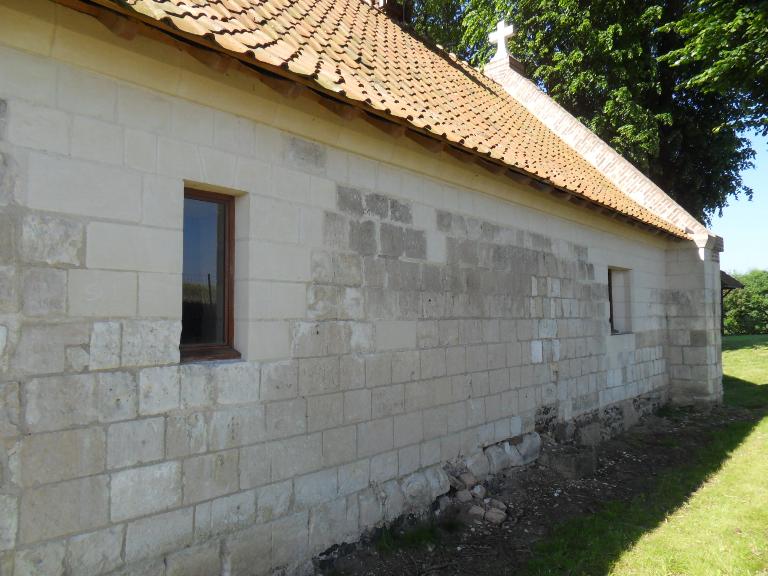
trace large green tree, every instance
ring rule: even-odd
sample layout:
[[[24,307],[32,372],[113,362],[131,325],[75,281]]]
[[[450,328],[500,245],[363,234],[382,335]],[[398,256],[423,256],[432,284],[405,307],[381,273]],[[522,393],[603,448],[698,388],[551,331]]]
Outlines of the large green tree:
[[[723,303],[725,320],[724,321],[725,334],[761,334],[768,333],[768,271],[762,270],[755,270],[746,274],[734,276],[743,284],[744,288],[731,291],[725,298]]]
[[[413,2],[410,22],[417,32],[431,37],[438,30],[441,44],[481,66],[493,53],[486,36],[501,17],[516,25],[518,32],[510,41],[511,52],[526,65],[527,75],[551,96],[640,169],[694,215],[706,221],[727,204],[728,199],[741,193],[751,197],[752,191],[743,184],[739,173],[750,166],[754,152],[742,135],[744,111],[743,99],[736,98],[736,91],[713,90],[691,81],[706,70],[708,64],[702,60],[665,57],[685,48],[687,36],[681,23],[697,5],[697,0],[633,1],[587,0],[431,0],[435,5],[451,6],[449,20],[440,19],[440,10],[432,10],[428,19],[420,11],[430,11],[430,2]],[[461,12],[461,28],[455,27],[457,9]]]

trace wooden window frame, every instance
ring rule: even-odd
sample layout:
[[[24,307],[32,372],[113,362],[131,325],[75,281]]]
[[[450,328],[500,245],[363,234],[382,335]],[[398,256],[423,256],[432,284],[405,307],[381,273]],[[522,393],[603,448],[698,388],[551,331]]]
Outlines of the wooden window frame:
[[[234,273],[235,231],[235,196],[211,192],[190,188],[184,188],[184,199],[189,198],[222,204],[225,208],[226,227],[224,237],[224,281],[225,285],[224,296],[224,336],[225,342],[221,344],[180,344],[180,358],[183,363],[196,361],[240,359],[241,355],[234,347],[234,289],[235,277]]]

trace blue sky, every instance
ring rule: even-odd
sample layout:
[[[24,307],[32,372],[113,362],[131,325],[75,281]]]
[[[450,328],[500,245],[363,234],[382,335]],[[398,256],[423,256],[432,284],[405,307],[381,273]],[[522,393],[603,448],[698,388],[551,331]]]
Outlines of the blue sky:
[[[743,181],[753,189],[753,200],[749,201],[743,197],[732,201],[723,211],[723,217],[714,216],[710,229],[724,238],[725,251],[721,255],[721,269],[730,272],[742,273],[754,269],[768,270],[768,138],[749,136],[756,154],[754,161],[755,168],[742,173]]]

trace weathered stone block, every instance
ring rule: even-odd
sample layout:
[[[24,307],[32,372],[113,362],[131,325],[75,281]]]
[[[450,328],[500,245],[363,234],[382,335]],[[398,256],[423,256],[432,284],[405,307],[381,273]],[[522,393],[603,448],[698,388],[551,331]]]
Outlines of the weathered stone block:
[[[20,518],[20,538],[22,545],[79,532],[87,531],[106,525],[108,520],[108,502],[107,479],[106,475],[100,475],[27,490],[22,496]]]
[[[259,404],[250,406],[234,407],[214,412],[211,417],[210,424],[209,445],[211,450],[218,450],[252,444],[262,441],[266,438],[266,429],[265,408]]]
[[[343,417],[345,423],[355,423],[364,421],[371,418],[371,390],[364,389],[352,390],[344,393],[343,408]]]
[[[208,445],[208,423],[204,413],[193,413],[186,415],[176,415],[167,417],[166,440],[166,457],[175,458],[206,452]]]
[[[65,271],[49,268],[33,268],[24,271],[22,279],[23,285],[23,313],[28,316],[46,316],[62,314],[66,312],[67,276]]]
[[[217,392],[217,400],[219,404],[236,404],[259,401],[260,379],[260,373],[258,364],[243,362],[235,362],[233,363],[225,363],[215,366],[212,370],[213,379]]]
[[[78,222],[35,214],[25,216],[21,226],[21,258],[27,262],[45,264],[56,266],[69,264],[75,267],[83,263],[83,225]]]
[[[19,515],[17,497],[12,495],[0,494],[0,551],[7,550],[11,550],[15,547]]]
[[[70,539],[67,546],[66,563],[72,573],[81,576],[98,576],[115,569],[122,564],[121,555],[124,532],[124,526],[117,526],[86,534],[76,536]]]
[[[127,366],[140,366],[168,364],[177,364],[179,360],[179,345],[181,326],[180,321],[127,321],[123,323],[122,342],[122,365]]]
[[[156,414],[178,409],[180,404],[180,382],[178,366],[143,369],[139,375],[139,387],[140,391],[139,402],[139,412],[143,415]]]
[[[393,258],[398,258],[403,255],[405,247],[405,229],[401,227],[385,223],[380,224],[380,252],[383,256]]]
[[[27,406],[26,415],[26,423],[30,432],[44,432],[88,425],[97,422],[109,422],[136,417],[137,396],[136,385],[132,375],[128,373],[116,372],[117,373],[88,374],[68,376],[57,376],[32,380],[24,388]]]
[[[271,525],[257,525],[233,535],[226,540],[225,551],[233,574],[251,574],[255,576],[265,576],[271,572],[272,563],[271,558]]]
[[[282,480],[320,469],[322,460],[322,433],[316,433],[305,436],[298,436],[290,439],[272,443],[268,445],[268,451],[270,456],[272,481]]]
[[[323,243],[330,248],[339,249],[345,249],[348,244],[348,231],[349,225],[346,217],[332,212],[325,212],[323,222]]]
[[[180,392],[180,404],[182,409],[191,409],[210,408],[214,403],[215,393],[212,375],[212,366],[204,363],[193,363],[179,366]]]
[[[219,534],[251,525],[255,520],[255,491],[250,490],[237,493],[200,504],[195,508],[195,538],[200,541]]]
[[[279,519],[272,523],[272,562],[273,568],[284,568],[290,572],[305,561],[308,551],[308,512],[304,511],[284,518]]]
[[[306,170],[315,172],[324,170],[327,163],[327,158],[326,147],[321,144],[301,139],[293,136],[289,136],[284,139],[285,154],[287,161],[302,170]]]
[[[350,222],[349,231],[349,245],[350,249],[363,256],[372,256],[376,254],[378,250],[378,246],[376,234],[376,223],[371,220],[366,220],[362,221],[354,221]]]
[[[338,472],[338,493],[343,496],[353,494],[362,490],[368,486],[370,465],[368,460],[365,459],[340,466]]]
[[[166,576],[209,576],[220,573],[221,568],[220,553],[218,542],[213,542],[192,547],[170,555],[166,559]]]
[[[424,232],[411,229],[406,229],[405,234],[405,255],[407,258],[420,259],[426,259],[427,255],[427,240]]]
[[[312,397],[307,400],[307,416],[308,428],[310,432],[332,428],[339,426],[343,423],[343,393],[337,393]]]
[[[141,519],[128,524],[125,541],[125,562],[133,562],[143,559],[160,555],[187,546],[191,543],[193,534],[193,508],[189,507]]]
[[[181,501],[181,465],[177,462],[164,462],[164,463],[127,470],[112,474],[111,485],[111,501],[110,508],[112,521],[117,522],[166,510],[178,505]]]
[[[21,459],[22,481],[24,486],[32,486],[96,474],[104,470],[105,460],[105,442],[103,429],[98,428],[83,429],[34,435],[23,437],[21,449]]]
[[[302,396],[306,396],[326,393],[338,391],[340,388],[340,365],[338,357],[329,357],[325,358],[317,358],[301,359],[299,362],[299,392]]]
[[[389,214],[389,201],[387,197],[383,195],[374,193],[365,195],[365,213],[385,220]]]
[[[266,432],[267,438],[272,439],[283,438],[305,433],[307,429],[307,401],[303,398],[295,398],[295,399],[271,403],[266,406]]]
[[[21,336],[11,360],[10,367],[12,372],[28,375],[61,373],[65,371],[67,367],[66,349],[71,346],[88,344],[90,327],[84,324],[68,324],[22,325]]]
[[[235,449],[234,450],[198,456],[185,460],[183,466],[183,481],[184,503],[194,503],[213,498],[237,491],[239,486],[238,459],[238,453]]]
[[[390,212],[392,220],[406,224],[411,224],[413,220],[411,207],[410,203],[403,202],[395,199],[390,199]]]
[[[120,367],[120,360],[122,325],[118,322],[94,322],[90,337],[90,354],[89,365],[91,370],[111,369]]]
[[[290,361],[283,361],[263,364],[261,368],[261,392],[262,400],[266,402],[268,401],[285,399],[295,397],[298,393],[298,362],[294,360]]]
[[[354,425],[349,427],[337,428],[323,432],[323,464],[326,466],[331,466],[350,461],[356,457],[357,449],[356,429]]]
[[[293,482],[290,480],[265,486],[257,490],[257,522],[262,523],[269,522],[285,515],[290,508],[293,497]]]
[[[358,424],[357,432],[358,434],[358,457],[370,456],[393,449],[393,418],[385,418],[380,420],[374,420]]]
[[[53,576],[62,576],[64,573],[65,544],[61,542],[51,542],[23,550],[16,553],[15,564],[13,574],[16,576],[36,576],[40,575]]]
[[[18,428],[20,421],[20,409],[21,403],[19,385],[17,382],[8,382],[4,383],[0,383],[0,436],[10,438],[17,435],[19,431]]]
[[[270,482],[270,464],[269,455],[265,444],[258,445],[245,447],[240,449],[239,463],[240,473],[240,488],[250,488],[262,486]]]
[[[146,463],[162,459],[164,455],[165,437],[165,423],[163,418],[151,418],[149,419],[112,424],[108,429],[107,440],[107,465],[110,469],[119,468]]]
[[[312,507],[329,501],[336,497],[338,487],[337,474],[337,470],[334,468],[317,472],[294,479],[294,505],[296,510]]]
[[[466,461],[466,465],[469,471],[478,479],[482,481],[487,477],[490,471],[490,467],[488,459],[483,452],[479,452],[479,453],[467,458]]]
[[[359,190],[341,185],[337,187],[337,205],[339,210],[348,214],[359,217],[363,216],[364,211],[362,194]]]

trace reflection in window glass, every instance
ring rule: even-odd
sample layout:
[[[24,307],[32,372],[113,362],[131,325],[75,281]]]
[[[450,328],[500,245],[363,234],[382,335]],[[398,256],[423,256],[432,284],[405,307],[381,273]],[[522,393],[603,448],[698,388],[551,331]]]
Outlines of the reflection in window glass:
[[[227,215],[226,207],[223,203],[187,197],[184,202],[182,325],[181,344],[226,344],[225,308],[226,290],[225,262]]]

